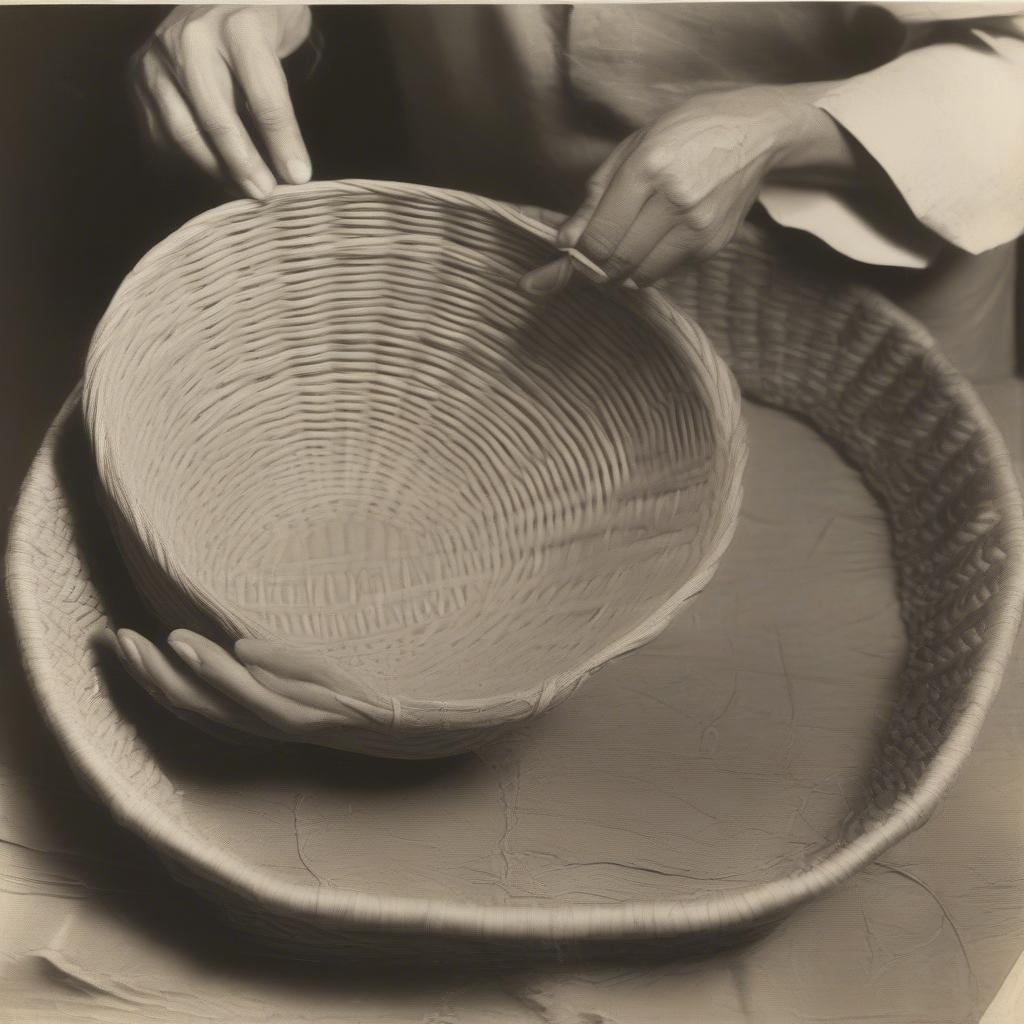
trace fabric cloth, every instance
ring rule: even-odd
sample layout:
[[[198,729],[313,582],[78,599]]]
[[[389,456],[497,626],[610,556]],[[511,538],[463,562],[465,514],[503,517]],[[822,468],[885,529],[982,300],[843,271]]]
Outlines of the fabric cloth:
[[[810,234],[850,261],[846,271],[895,294],[909,291],[898,271],[888,283],[863,269],[869,265],[926,271],[910,290],[920,298],[917,308],[955,363],[973,378],[987,379],[1013,371],[1014,357],[1013,241],[1024,228],[1024,7],[1016,4],[857,4],[805,3],[595,4],[571,6],[402,6],[388,9],[389,29],[407,106],[409,125],[424,177],[433,183],[569,211],[578,202],[586,179],[622,137],[703,90],[751,83],[834,82],[819,104],[870,152],[896,186],[887,200],[867,206],[851,194],[824,188],[765,186],[759,200],[778,225]]]

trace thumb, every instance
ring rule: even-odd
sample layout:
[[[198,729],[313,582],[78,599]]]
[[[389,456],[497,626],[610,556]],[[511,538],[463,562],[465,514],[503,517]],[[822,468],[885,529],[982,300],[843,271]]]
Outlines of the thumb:
[[[519,285],[521,289],[532,295],[542,295],[551,294],[560,290],[567,285],[572,275],[572,261],[567,257],[563,257],[528,272],[520,280]]]

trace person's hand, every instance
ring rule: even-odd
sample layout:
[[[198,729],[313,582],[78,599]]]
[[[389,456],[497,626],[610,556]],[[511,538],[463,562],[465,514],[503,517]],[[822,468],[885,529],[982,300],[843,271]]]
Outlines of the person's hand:
[[[345,749],[345,734],[355,727],[389,728],[395,720],[394,704],[348,677],[341,675],[330,663],[314,654],[283,650],[258,640],[241,640],[235,645],[233,654],[203,636],[187,630],[177,630],[170,635],[167,652],[134,630],[122,629],[105,637],[128,671],[153,698],[186,720],[212,726],[215,734],[225,736],[248,735],[281,742],[295,741]]]
[[[583,205],[561,225],[556,241],[557,247],[582,254],[611,284],[631,280],[642,287],[657,283],[686,261],[708,259],[726,245],[739,229],[766,179],[793,180],[809,177],[855,175],[862,157],[830,116],[812,105],[817,86],[742,87],[698,95],[644,129],[626,138],[591,177]],[[568,282],[576,260],[568,255],[526,274],[520,285],[532,294],[554,293]]]
[[[184,6],[175,8],[133,58],[131,67],[133,87],[150,140],[158,145],[183,154],[208,174],[235,184],[252,198],[265,198],[279,181],[302,184],[311,178],[310,161],[294,113],[281,60],[301,46],[311,28],[310,8],[304,5],[281,6]]]

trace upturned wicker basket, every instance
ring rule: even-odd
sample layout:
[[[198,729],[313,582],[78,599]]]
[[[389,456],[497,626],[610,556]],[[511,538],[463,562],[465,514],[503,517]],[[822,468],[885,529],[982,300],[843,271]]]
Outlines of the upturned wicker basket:
[[[205,213],[162,243],[127,277],[96,333],[86,366],[83,404],[100,478],[128,567],[165,628],[188,627],[227,643],[249,637],[314,654],[334,666],[347,720],[331,745],[384,756],[429,757],[455,753],[562,702],[595,668],[651,639],[708,583],[732,533],[739,507],[745,443],[735,382],[699,328],[655,293],[602,289],[580,278],[558,298],[538,301],[516,288],[521,274],[551,258],[553,231],[510,206],[459,193],[392,183],[337,182],[282,189],[264,204],[242,201]]]

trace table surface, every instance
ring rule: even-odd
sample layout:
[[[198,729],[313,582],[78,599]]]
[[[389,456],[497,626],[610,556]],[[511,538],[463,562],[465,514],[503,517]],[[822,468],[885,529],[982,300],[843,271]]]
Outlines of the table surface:
[[[203,905],[177,888],[142,844],[116,827],[101,808],[84,798],[37,714],[6,622],[0,638],[0,758],[0,1018],[4,1021],[331,1021],[398,1024],[477,1024],[542,1021],[552,1024],[657,1024],[690,1019],[716,1024],[745,1021],[916,1024],[1024,1021],[1024,969],[1013,970],[1024,949],[1024,698],[1024,647],[1019,646],[977,746],[959,780],[927,824],[829,895],[803,908],[759,942],[708,958],[661,965],[507,972],[349,970],[269,961],[213,920]],[[852,483],[850,471],[805,429],[775,412],[748,406],[752,448],[744,513],[732,551],[694,613],[714,635],[750,637],[734,649],[736,659],[757,658],[758,622],[783,587],[799,612],[842,598],[844,609],[862,600],[865,614],[841,636],[832,629],[807,629],[795,653],[758,673],[732,670],[733,689],[692,695],[702,753],[720,767],[736,751],[786,742],[787,763],[812,781],[799,807],[806,820],[829,806],[828,770],[854,756],[841,726],[868,707],[879,681],[863,677],[872,655],[893,653],[895,608],[877,606],[891,570],[877,554],[884,542],[884,520]],[[1005,435],[1019,470],[1024,464],[1024,381],[1006,380],[977,386]],[[760,552],[770,552],[790,576],[763,587],[742,585]],[[810,673],[830,664],[854,667],[848,678],[810,679]],[[18,444],[30,450],[40,439],[26,436]]]

